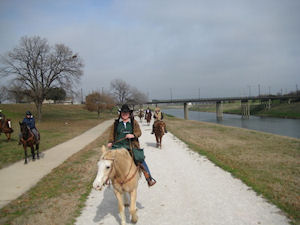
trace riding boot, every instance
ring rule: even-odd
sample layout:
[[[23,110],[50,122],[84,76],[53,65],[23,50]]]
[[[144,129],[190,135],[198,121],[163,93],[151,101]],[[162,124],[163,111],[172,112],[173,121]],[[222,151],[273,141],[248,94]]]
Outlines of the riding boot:
[[[154,134],[154,125],[153,123],[152,130],[151,134]]]
[[[156,180],[152,178],[150,174],[146,169],[144,165],[140,164],[140,167],[145,177],[149,187],[153,186],[156,182]]]

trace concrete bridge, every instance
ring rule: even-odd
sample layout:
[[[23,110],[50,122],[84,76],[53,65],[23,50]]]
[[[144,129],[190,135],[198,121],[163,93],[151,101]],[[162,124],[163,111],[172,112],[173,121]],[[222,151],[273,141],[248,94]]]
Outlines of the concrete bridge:
[[[216,116],[217,120],[222,120],[223,118],[223,109],[222,104],[226,102],[239,101],[241,101],[241,110],[242,118],[246,118],[245,119],[249,118],[250,114],[250,105],[249,101],[254,100],[259,101],[264,105],[266,109],[270,109],[273,100],[287,101],[290,103],[291,99],[292,100],[300,99],[300,96],[250,96],[248,97],[236,97],[214,98],[209,98],[187,99],[182,99],[160,100],[153,100],[150,102],[145,103],[148,104],[155,104],[156,106],[159,104],[174,104],[183,103],[184,107],[184,118],[188,120],[188,103],[215,103],[216,105]]]

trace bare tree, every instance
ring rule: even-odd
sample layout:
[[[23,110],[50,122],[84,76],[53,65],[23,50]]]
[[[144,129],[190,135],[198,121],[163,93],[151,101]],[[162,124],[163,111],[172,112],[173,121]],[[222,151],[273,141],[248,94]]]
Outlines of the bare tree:
[[[114,79],[116,80],[111,81],[111,87],[113,94],[115,97],[118,103],[118,104],[122,104],[126,103],[127,100],[130,95],[130,85],[128,84],[123,80],[119,79]]]
[[[148,99],[146,95],[146,94],[143,93],[136,88],[134,87],[132,87],[130,91],[130,99],[136,104],[142,104],[148,101]]]
[[[0,103],[1,105],[2,101],[8,100],[8,90],[5,86],[1,86],[0,89]]]
[[[48,91],[51,87],[60,87],[67,89],[71,87],[79,81],[80,77],[83,73],[82,69],[83,65],[82,61],[78,55],[73,53],[71,49],[63,44],[57,44],[53,47],[49,46],[46,39],[43,39],[38,36],[30,37],[21,37],[19,46],[18,46],[4,56],[1,57],[2,65],[0,68],[0,76],[12,76],[12,79],[23,83],[27,90],[27,94],[30,95],[36,106],[39,121],[41,120],[42,114],[42,103],[45,98]]]

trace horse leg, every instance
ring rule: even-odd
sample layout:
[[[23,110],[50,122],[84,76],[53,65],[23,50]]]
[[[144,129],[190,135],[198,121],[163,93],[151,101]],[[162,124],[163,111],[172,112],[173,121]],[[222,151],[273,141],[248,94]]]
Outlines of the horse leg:
[[[158,149],[159,145],[159,140],[157,135],[155,133],[156,142],[156,146]]]
[[[31,148],[32,159],[34,162],[35,158],[34,145],[32,145]]]
[[[160,150],[162,147],[162,142],[161,144],[162,140],[162,136],[160,136],[160,142],[159,140],[160,144],[159,142],[160,146]]]
[[[37,158],[37,159],[41,158],[39,156],[39,144],[36,144]]]
[[[27,164],[27,147],[23,145],[25,157],[25,160],[24,164]]]
[[[125,207],[129,207],[130,203],[129,205],[129,196],[127,192],[124,192],[123,196],[124,204]]]
[[[138,189],[134,189],[130,194],[131,202],[130,201],[130,206],[131,222],[133,223],[137,223],[138,219],[136,206],[137,190]]]
[[[123,197],[122,194],[115,190],[114,191],[115,195],[118,201],[119,213],[120,213],[121,221],[121,225],[126,225],[125,209],[123,201]]]

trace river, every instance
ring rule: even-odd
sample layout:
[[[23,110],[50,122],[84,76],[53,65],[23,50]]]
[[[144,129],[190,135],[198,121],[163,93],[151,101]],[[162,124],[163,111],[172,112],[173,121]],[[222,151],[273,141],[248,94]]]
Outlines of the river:
[[[189,111],[188,114],[189,119],[192,120],[202,121],[216,123],[224,125],[239,127],[249,129],[261,131],[275,134],[297,138],[300,138],[300,119],[289,119],[266,117],[262,117],[252,116],[248,119],[242,119],[241,115],[227,114],[223,114],[223,121],[217,121],[216,117],[216,113],[204,112],[193,111]],[[174,116],[180,118],[184,118],[184,113],[183,109],[162,109],[163,112]]]

